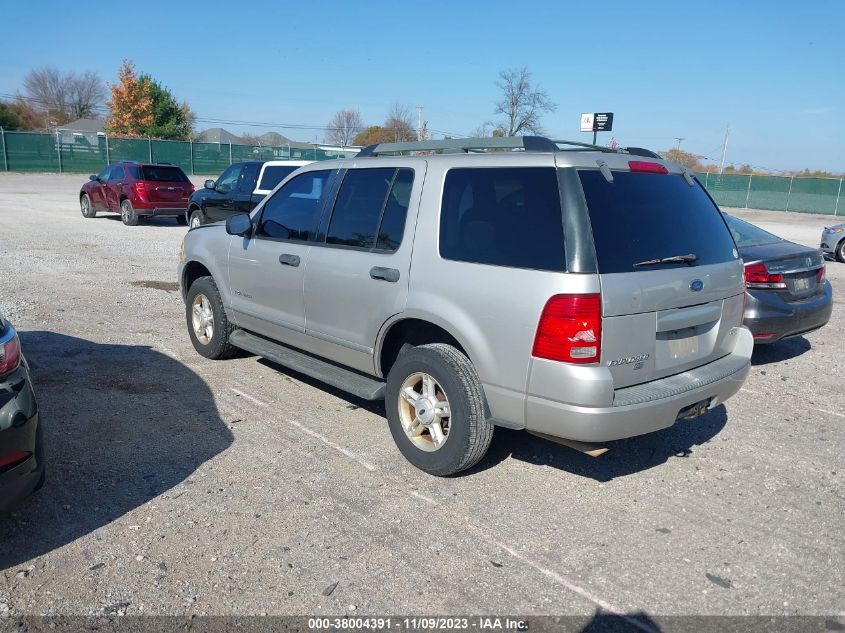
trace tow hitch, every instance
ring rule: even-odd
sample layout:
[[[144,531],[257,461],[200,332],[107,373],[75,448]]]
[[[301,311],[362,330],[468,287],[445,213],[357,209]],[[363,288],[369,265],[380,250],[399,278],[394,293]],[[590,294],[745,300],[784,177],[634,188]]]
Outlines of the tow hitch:
[[[694,404],[680,410],[676,419],[681,420],[690,420],[704,415],[709,411],[710,399],[708,399]]]

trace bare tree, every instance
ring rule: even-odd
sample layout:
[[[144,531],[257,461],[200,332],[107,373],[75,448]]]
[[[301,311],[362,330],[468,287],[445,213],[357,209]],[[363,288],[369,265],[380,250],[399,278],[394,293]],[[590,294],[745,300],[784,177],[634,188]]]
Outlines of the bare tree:
[[[29,100],[40,110],[46,113],[47,117],[60,125],[76,119],[94,115],[96,108],[105,98],[105,90],[103,82],[96,73],[86,72],[80,75],[71,72],[64,74],[53,66],[46,66],[32,71],[25,77],[23,86]]]
[[[495,113],[504,116],[504,120],[497,125],[498,130],[505,136],[511,136],[528,133],[535,134],[542,134],[542,128],[540,122],[541,116],[545,113],[555,111],[557,106],[550,99],[547,93],[538,86],[532,86],[530,70],[524,67],[499,72],[499,80],[495,83],[503,92],[503,99],[496,103]]]
[[[346,146],[353,144],[354,137],[365,128],[359,111],[355,109],[343,109],[336,112],[332,119],[328,124],[324,142],[337,145]]]
[[[392,105],[389,111],[388,116],[383,127],[388,133],[391,141],[396,142],[417,140],[417,134],[411,110],[407,105],[397,103]]]

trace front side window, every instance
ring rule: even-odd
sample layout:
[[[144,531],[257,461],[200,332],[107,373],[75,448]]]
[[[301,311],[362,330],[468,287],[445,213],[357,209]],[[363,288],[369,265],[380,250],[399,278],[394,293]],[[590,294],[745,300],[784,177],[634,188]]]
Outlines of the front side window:
[[[509,267],[554,271],[565,271],[565,255],[562,212],[556,168],[551,167],[459,168],[449,170],[445,180],[440,222],[440,255],[446,259]]]
[[[109,181],[119,181],[125,179],[125,171],[123,166],[118,165],[112,167],[109,177]]]
[[[235,187],[241,171],[242,165],[233,165],[223,172],[221,176],[217,181],[215,189],[221,193],[228,193]]]
[[[327,189],[327,183],[332,170],[309,171],[292,179],[267,200],[262,211],[257,234],[264,237],[301,241],[309,241],[314,239],[319,216],[320,204]]]

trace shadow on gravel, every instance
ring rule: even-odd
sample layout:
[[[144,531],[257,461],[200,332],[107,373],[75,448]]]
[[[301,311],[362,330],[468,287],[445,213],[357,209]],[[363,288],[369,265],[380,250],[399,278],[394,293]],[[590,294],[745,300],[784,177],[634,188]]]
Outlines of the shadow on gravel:
[[[30,363],[43,423],[47,474],[45,486],[15,509],[13,516],[0,517],[0,569],[8,568],[58,548],[111,522],[189,478],[199,466],[231,445],[233,437],[218,413],[211,392],[203,380],[183,364],[147,346],[103,344],[51,332],[19,332],[23,351]]]
[[[755,345],[751,360],[752,366],[765,365],[791,359],[801,355],[811,350],[813,345],[803,336],[786,339],[771,344],[759,345]]]
[[[727,423],[726,408],[721,404],[704,416],[691,421],[679,421],[669,428],[642,436],[605,443],[610,450],[600,457],[594,458],[568,447],[530,435],[526,432],[497,428],[489,452],[476,467],[466,473],[472,473],[492,467],[509,457],[530,463],[557,468],[579,476],[587,477],[603,482],[653,468],[671,459],[684,459],[694,452],[694,447],[706,443],[719,433]]]
[[[591,620],[581,629],[580,633],[660,633],[661,629],[658,625],[647,613],[643,612],[621,615],[612,614],[597,610]]]
[[[187,232],[187,225],[179,225],[179,224],[175,217],[167,216],[152,216],[140,218],[139,226],[182,226]],[[119,222],[122,222],[121,215],[117,213],[109,213],[99,212],[95,219],[106,219]],[[127,227],[127,229],[131,229],[135,227]]]

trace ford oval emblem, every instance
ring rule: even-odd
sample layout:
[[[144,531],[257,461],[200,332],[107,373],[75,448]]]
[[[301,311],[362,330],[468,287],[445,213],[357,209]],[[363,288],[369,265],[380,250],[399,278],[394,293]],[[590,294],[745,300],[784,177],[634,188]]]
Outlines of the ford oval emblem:
[[[698,279],[694,279],[690,284],[690,290],[694,292],[698,292],[702,290],[704,286],[703,280]]]

